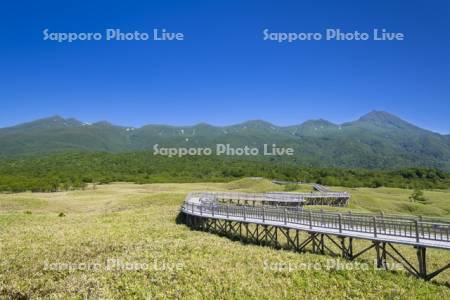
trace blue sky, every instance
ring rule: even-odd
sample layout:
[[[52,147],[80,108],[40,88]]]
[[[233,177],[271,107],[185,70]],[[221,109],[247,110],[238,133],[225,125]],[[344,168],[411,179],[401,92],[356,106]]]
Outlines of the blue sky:
[[[297,124],[309,119],[323,118],[338,123],[353,120],[374,109],[389,111],[420,126],[442,133],[450,133],[450,5],[447,1],[227,1],[17,1],[0,4],[0,127],[57,114],[88,122],[107,120],[117,124],[135,126],[152,123],[183,125],[205,122],[217,125],[227,125],[251,119],[264,119],[279,125]],[[118,28],[125,32],[132,31],[150,32],[155,28],[184,33],[186,40],[174,42],[140,41],[98,41],[63,43],[44,41],[42,32],[46,27],[52,32],[103,32],[107,28]],[[405,41],[306,41],[290,43],[264,42],[262,32],[266,27],[272,32],[323,32],[328,28],[339,28],[346,32],[358,31],[371,33],[375,27],[405,33]]]

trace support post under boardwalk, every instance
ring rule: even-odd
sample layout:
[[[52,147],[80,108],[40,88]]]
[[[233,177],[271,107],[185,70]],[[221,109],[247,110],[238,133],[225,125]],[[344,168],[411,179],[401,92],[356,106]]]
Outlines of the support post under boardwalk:
[[[428,278],[427,277],[426,258],[426,248],[424,247],[417,247],[417,254],[419,266],[419,276],[424,279]]]

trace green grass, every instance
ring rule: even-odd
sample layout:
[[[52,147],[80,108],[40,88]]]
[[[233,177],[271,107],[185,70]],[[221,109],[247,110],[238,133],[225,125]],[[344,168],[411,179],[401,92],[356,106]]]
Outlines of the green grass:
[[[431,190],[423,191],[427,200],[426,204],[415,202],[411,202],[408,197],[412,194],[413,190],[394,188],[340,188],[336,187],[332,190],[344,190],[350,192],[352,197],[350,202],[349,209],[370,212],[377,212],[422,215],[426,216],[449,217],[450,219],[450,190]]]
[[[332,298],[387,299],[450,299],[450,272],[443,273],[433,282],[425,282],[409,276],[403,271],[390,272],[373,270],[320,270],[295,268],[291,271],[268,269],[266,265],[283,264],[294,266],[317,263],[325,266],[332,257],[307,253],[301,254],[254,245],[246,245],[210,233],[194,231],[175,221],[182,201],[188,192],[202,190],[222,190],[263,192],[284,189],[265,180],[246,179],[229,183],[155,184],[140,185],[125,183],[99,185],[94,189],[55,193],[40,193],[0,194],[0,298],[47,298],[158,299],[172,298],[185,299],[273,299],[290,298],[327,299]],[[379,188],[375,189],[352,189],[351,209],[362,211],[383,211],[387,213],[410,213],[409,190]],[[423,205],[413,212],[449,217],[449,191],[425,191],[429,204]],[[109,259],[117,259],[128,263],[149,264],[145,270],[106,270],[106,264]],[[428,254],[430,271],[449,262],[449,252],[431,249]],[[47,266],[52,263],[87,264],[99,266],[98,270],[48,270]],[[404,254],[412,260],[415,256],[414,250],[403,246]],[[360,261],[372,264],[373,255],[365,254]],[[297,190],[311,190],[310,186],[304,185]],[[358,242],[355,247],[362,248],[366,243]],[[59,217],[60,211],[66,215]]]

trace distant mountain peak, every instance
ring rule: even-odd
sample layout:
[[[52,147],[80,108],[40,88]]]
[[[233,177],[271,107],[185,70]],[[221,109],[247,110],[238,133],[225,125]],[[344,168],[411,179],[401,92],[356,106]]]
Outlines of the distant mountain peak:
[[[391,128],[406,129],[406,128],[410,129],[414,128],[415,129],[419,129],[416,126],[390,113],[383,111],[378,111],[374,110],[365,115],[361,117],[356,121],[350,123],[374,125],[378,127],[386,127]]]
[[[45,120],[61,121],[65,119],[61,116],[56,114],[57,115],[54,115],[44,118],[36,120],[37,121],[42,120],[40,121]]]
[[[385,111],[380,111],[374,110],[362,116],[357,120],[360,121],[391,121],[395,120],[396,121],[400,121],[405,122],[400,118],[392,114]]]
[[[41,123],[52,123],[64,122],[65,120],[66,119],[59,115],[54,115],[52,116],[51,116],[39,119],[26,123],[24,124]]]
[[[84,124],[83,123],[73,118],[64,118],[58,115],[54,115],[52,116],[25,123],[12,127],[15,128],[39,129],[64,128],[81,126]]]

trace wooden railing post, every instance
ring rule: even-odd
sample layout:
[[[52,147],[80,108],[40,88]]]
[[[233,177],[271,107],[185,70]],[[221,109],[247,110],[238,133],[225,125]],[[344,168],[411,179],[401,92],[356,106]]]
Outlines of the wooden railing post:
[[[339,222],[339,233],[342,233],[342,215],[340,212],[338,216]]]
[[[418,244],[420,240],[419,235],[419,231],[418,220],[414,220],[415,222],[415,229],[416,237],[416,241]]]
[[[211,211],[213,218],[214,216],[214,206],[212,202],[211,204]]]
[[[229,217],[229,207],[230,206],[226,205],[226,213],[228,219]]]
[[[419,217],[419,221],[421,222],[420,225],[420,232],[423,237],[424,235],[423,222],[422,224],[423,220],[423,216],[421,214]]]
[[[349,211],[348,214],[348,220],[350,224],[349,225],[349,229],[351,229],[352,231],[353,227],[353,218],[351,214],[351,211]]]
[[[285,207],[284,212],[284,224],[287,224],[287,211]]]
[[[309,211],[309,226],[311,230],[312,228],[312,213],[313,212]]]
[[[265,207],[262,207],[262,220],[264,224],[265,221]]]
[[[203,215],[203,212],[201,211],[203,211],[202,207],[203,209],[203,205],[200,205],[200,215]]]
[[[376,218],[374,215],[373,220],[374,235],[374,237],[377,237],[377,227],[376,222]]]
[[[243,219],[246,220],[246,211],[244,206],[241,207],[243,208],[241,208],[243,212]]]

